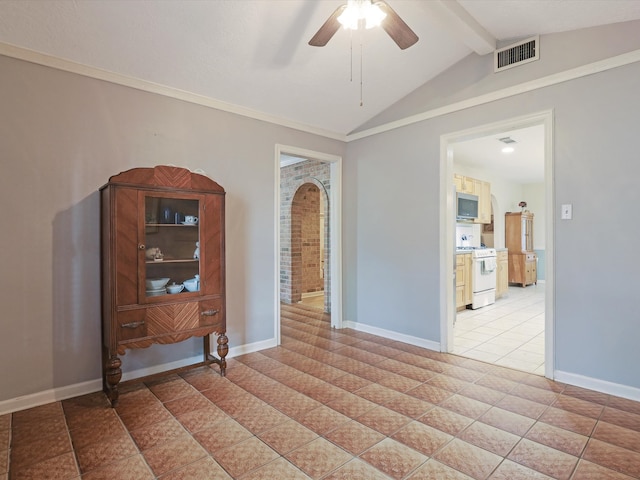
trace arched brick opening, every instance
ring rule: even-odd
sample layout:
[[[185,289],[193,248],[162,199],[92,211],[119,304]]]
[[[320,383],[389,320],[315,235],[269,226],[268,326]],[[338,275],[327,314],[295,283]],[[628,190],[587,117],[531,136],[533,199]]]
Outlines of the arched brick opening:
[[[329,164],[312,160],[281,168],[281,211],[280,226],[281,230],[280,243],[280,300],[284,303],[298,303],[302,298],[302,294],[324,290],[324,312],[331,312],[330,293],[331,284],[330,273],[330,207],[329,203],[330,173]],[[318,231],[318,237],[314,242],[322,245],[323,257],[320,262],[308,267],[312,276],[314,271],[323,278],[322,287],[318,290],[317,283],[310,287],[302,285],[303,275],[302,243],[298,251],[296,244],[298,240],[302,242],[302,204],[305,191],[316,197],[320,213],[316,227],[310,226],[306,233]],[[312,192],[308,192],[311,187],[315,187]]]
[[[324,284],[321,231],[320,222],[320,206],[321,200],[320,189],[312,183],[304,183],[296,192],[292,201],[291,214],[291,254],[292,302],[299,302],[302,298],[302,294],[324,291]]]

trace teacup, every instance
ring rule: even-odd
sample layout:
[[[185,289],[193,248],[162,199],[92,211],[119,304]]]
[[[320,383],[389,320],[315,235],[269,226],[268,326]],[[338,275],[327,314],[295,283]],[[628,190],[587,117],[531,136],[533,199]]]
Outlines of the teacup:
[[[186,215],[184,218],[184,222],[188,224],[197,224],[198,222],[198,217],[196,216]]]
[[[181,292],[184,288],[184,284],[174,284],[176,283],[169,285],[166,287],[168,293],[172,294],[176,294]]]

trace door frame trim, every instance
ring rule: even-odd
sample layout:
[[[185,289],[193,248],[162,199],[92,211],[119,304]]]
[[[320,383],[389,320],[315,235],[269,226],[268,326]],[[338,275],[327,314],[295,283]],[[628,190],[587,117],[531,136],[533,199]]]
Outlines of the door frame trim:
[[[453,320],[456,312],[454,278],[455,263],[454,218],[453,159],[450,144],[506,131],[538,125],[544,125],[545,199],[545,372],[545,377],[553,379],[555,370],[555,347],[554,343],[555,321],[555,278],[554,257],[555,245],[554,212],[555,190],[553,170],[553,126],[554,122],[553,109],[540,112],[441,135],[440,140],[440,228],[442,241],[440,245],[440,311],[441,351],[449,352],[453,344]]]
[[[331,315],[331,327],[336,328],[343,328],[343,304],[342,287],[343,283],[342,258],[342,162],[341,156],[276,143],[275,148],[275,253],[275,290],[274,294],[275,330],[276,344],[281,345],[280,310],[280,185],[281,178],[280,171],[280,157],[284,154],[315,160],[330,164],[330,193],[329,197],[330,219],[329,223],[330,233],[330,251]]]

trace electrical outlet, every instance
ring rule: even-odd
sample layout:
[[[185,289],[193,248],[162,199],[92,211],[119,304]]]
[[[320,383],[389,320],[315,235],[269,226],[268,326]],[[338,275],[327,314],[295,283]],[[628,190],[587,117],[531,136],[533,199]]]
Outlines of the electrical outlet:
[[[561,208],[561,219],[568,219],[566,220],[572,219],[572,204],[563,204]]]

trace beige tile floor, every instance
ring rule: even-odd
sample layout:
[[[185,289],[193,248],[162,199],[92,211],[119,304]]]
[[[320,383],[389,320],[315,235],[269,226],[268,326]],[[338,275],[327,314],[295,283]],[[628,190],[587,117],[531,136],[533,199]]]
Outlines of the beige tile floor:
[[[466,357],[531,373],[544,375],[544,367],[545,287],[543,283],[526,287],[510,286],[507,296],[497,300],[495,304],[475,310],[466,310],[458,312],[454,328],[454,348],[452,353]]]

